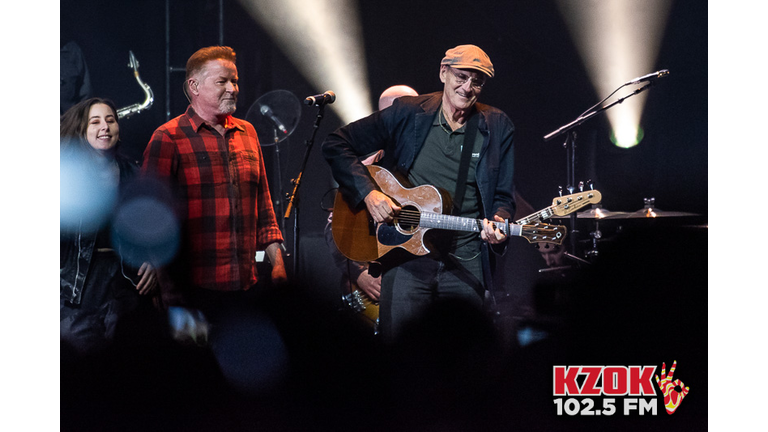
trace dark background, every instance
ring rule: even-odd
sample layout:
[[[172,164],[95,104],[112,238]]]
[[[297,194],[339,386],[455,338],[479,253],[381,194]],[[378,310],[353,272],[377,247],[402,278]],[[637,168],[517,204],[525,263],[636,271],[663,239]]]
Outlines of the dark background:
[[[391,0],[359,2],[373,107],[381,91],[394,84],[407,84],[423,94],[442,89],[437,70],[446,49],[460,44],[475,43],[489,54],[497,73],[482,92],[481,101],[504,110],[515,123],[515,174],[518,191],[536,210],[550,205],[560,186],[566,187],[566,156],[561,137],[544,143],[543,136],[567,123],[607,95],[596,94],[554,0],[501,2],[484,1]],[[649,90],[641,124],[646,136],[635,149],[618,149],[609,140],[607,122],[602,116],[580,127],[576,181],[592,179],[603,196],[602,206],[612,211],[634,211],[643,208],[643,198],[656,197],[656,207],[668,211],[683,211],[701,214],[701,218],[666,221],[666,225],[704,226],[707,220],[708,97],[707,92],[708,35],[706,3],[689,0],[674,0],[656,64],[649,70],[638,71],[628,79],[660,69],[670,69],[671,75]],[[73,40],[83,49],[95,95],[110,98],[121,108],[144,100],[144,95],[127,66],[129,49],[139,61],[141,78],[154,90],[155,102],[149,110],[120,122],[123,150],[138,160],[155,127],[182,113],[187,105],[181,90],[183,72],[171,73],[170,100],[166,99],[166,49],[173,68],[183,68],[187,58],[200,47],[219,44],[219,0],[170,0],[169,42],[166,46],[166,2],[153,0],[114,0],[107,2],[68,0],[60,2],[60,44]],[[270,37],[234,0],[225,0],[223,42],[237,51],[241,89],[236,116],[244,118],[251,105],[263,94],[282,88],[301,98],[330,89],[311,86]],[[337,273],[330,261],[322,234],[327,215],[322,198],[335,186],[319,148],[326,135],[343,124],[333,111],[327,109],[303,176],[299,205],[299,276],[311,276],[317,293],[332,303],[337,297]],[[515,322],[533,302],[531,290],[537,269],[545,266],[535,249],[521,239],[511,239],[510,252],[503,258],[497,294],[501,303],[509,305],[510,321]],[[274,146],[262,147],[274,196],[280,180],[286,193],[292,189],[290,180],[298,175],[317,109],[302,105],[302,119],[290,138],[280,143],[281,179],[274,173]],[[704,286],[697,300],[684,298],[695,288],[688,285],[675,299],[693,302],[695,311],[707,313]],[[591,221],[578,221],[580,247],[589,248],[589,233],[597,228]],[[294,254],[294,217],[284,221],[287,252]],[[607,238],[630,225],[607,222],[600,227]],[[697,263],[706,274],[706,252],[698,252]],[[699,377],[706,376],[706,361],[697,364]]]

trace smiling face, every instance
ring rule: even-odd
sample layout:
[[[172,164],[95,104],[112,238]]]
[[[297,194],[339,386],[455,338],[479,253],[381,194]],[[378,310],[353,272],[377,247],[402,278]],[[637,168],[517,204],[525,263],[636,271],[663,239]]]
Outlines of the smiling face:
[[[88,125],[86,131],[86,140],[94,149],[103,151],[113,148],[117,143],[119,139],[119,126],[117,122],[117,116],[110,106],[100,103],[91,105],[88,116]]]
[[[210,121],[214,117],[219,118],[234,113],[236,109],[237,96],[239,92],[237,68],[232,61],[219,59],[207,61],[199,72],[189,79],[190,92],[192,96],[192,104],[195,111],[205,119]]]
[[[444,83],[443,104],[449,111],[449,113],[468,110],[473,106],[482,90],[482,86],[485,82],[486,76],[481,72],[471,69],[456,69],[446,65],[442,65],[440,69],[440,80]]]

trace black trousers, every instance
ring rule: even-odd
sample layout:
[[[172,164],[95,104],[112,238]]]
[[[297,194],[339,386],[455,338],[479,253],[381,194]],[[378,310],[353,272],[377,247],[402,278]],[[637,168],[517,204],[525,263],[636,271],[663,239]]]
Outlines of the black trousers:
[[[392,251],[394,261],[386,263],[382,279],[382,290],[380,304],[380,331],[384,341],[394,341],[406,327],[416,322],[434,305],[444,301],[461,302],[482,311],[484,288],[480,254],[470,259],[461,259],[451,255],[440,258],[433,257],[429,255],[416,257],[405,255],[399,251]]]
[[[133,276],[135,283],[139,280],[135,273],[121,265],[119,256],[113,252],[95,252],[91,262],[84,286],[80,304],[74,304],[60,298],[60,334],[62,342],[79,355],[87,355],[101,351],[115,341],[117,334],[131,334],[129,318],[141,309],[147,310],[152,308],[150,299],[139,295],[131,280],[125,278]]]

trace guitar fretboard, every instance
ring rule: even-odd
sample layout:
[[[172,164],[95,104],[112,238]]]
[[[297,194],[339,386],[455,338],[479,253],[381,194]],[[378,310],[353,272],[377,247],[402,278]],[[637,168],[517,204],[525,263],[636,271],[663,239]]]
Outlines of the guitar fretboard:
[[[479,232],[482,231],[482,220],[429,212],[422,212],[420,216],[419,226],[426,228],[431,228],[461,231]],[[509,227],[511,232],[507,232],[507,223],[498,223],[498,228],[506,235],[520,235],[522,227],[513,225]]]

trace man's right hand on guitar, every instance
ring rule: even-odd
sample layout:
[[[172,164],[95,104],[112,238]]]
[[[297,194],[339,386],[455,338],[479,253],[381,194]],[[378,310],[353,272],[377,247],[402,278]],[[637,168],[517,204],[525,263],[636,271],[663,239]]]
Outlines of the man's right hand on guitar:
[[[398,214],[401,208],[394,203],[387,195],[377,190],[373,190],[366,196],[364,200],[368,210],[375,223],[385,223],[393,221],[394,216]]]

